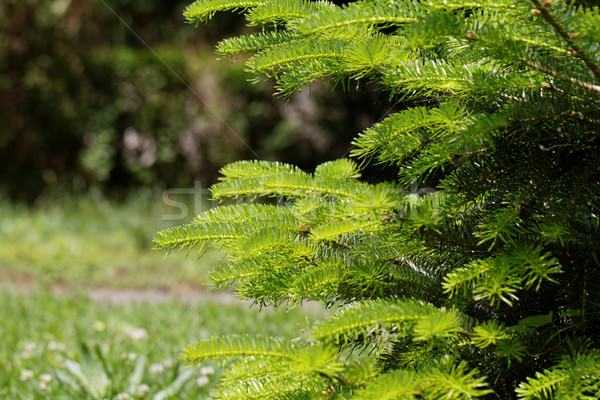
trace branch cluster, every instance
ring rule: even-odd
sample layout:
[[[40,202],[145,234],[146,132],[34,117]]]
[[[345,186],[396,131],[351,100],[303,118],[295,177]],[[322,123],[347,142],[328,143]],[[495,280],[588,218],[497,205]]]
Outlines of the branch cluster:
[[[250,26],[260,26],[259,31],[220,42],[218,52],[224,56],[246,54],[249,71],[275,79],[281,94],[288,95],[321,78],[342,82],[376,81],[398,100],[401,110],[361,133],[354,141],[353,157],[362,162],[396,166],[400,174],[390,182],[368,183],[361,180],[359,163],[347,158],[321,164],[312,174],[277,162],[243,161],[222,168],[222,181],[211,189],[215,199],[252,198],[247,204],[222,206],[199,215],[192,224],[159,232],[154,241],[159,249],[214,245],[228,252],[227,261],[213,271],[210,278],[217,288],[234,287],[239,295],[264,306],[319,301],[338,309],[331,317],[314,325],[294,344],[261,337],[216,338],[189,346],[184,357],[192,363],[215,357],[232,361],[215,397],[222,399],[470,399],[474,398],[583,399],[600,398],[600,298],[600,132],[598,128],[600,95],[600,11],[596,8],[577,7],[566,1],[486,0],[476,2],[464,0],[362,0],[339,7],[327,1],[282,0],[246,1],[198,0],[185,11],[188,21],[198,23],[223,10],[243,10]]]

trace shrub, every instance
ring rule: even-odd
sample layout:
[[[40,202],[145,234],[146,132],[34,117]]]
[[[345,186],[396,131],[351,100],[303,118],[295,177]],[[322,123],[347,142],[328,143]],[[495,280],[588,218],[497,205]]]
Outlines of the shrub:
[[[229,259],[211,273],[211,280],[218,289],[234,285],[238,294],[262,306],[319,301],[338,309],[330,318],[316,324],[299,340],[288,342],[269,337],[222,337],[194,343],[185,350],[184,357],[191,364],[210,357],[232,361],[214,397],[221,399],[398,399],[543,398],[588,399],[600,397],[599,306],[600,187],[599,182],[600,10],[568,1],[510,0],[357,1],[340,7],[325,1],[224,1],[198,0],[184,12],[189,22],[205,22],[218,10],[243,9],[249,24],[261,30],[222,41],[216,49],[222,55],[250,54],[245,66],[253,73],[275,79],[279,93],[287,96],[319,78],[344,83],[373,81],[387,89],[403,109],[362,132],[354,141],[353,157],[364,164],[398,167],[398,175],[385,182],[361,181],[361,166],[349,158],[323,163],[312,174],[278,162],[242,161],[223,167],[221,182],[211,188],[215,199],[247,197],[255,201],[212,209],[197,216],[193,223],[157,233],[156,247],[167,249],[214,246],[227,250]]]

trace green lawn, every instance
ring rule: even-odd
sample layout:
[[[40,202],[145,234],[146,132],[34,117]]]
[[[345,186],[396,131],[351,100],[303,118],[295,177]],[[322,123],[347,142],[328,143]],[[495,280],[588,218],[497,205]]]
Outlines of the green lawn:
[[[160,252],[152,250],[151,240],[155,231],[169,225],[160,218],[165,211],[159,199],[131,199],[118,206],[98,196],[50,204],[35,210],[1,201],[0,249],[0,399],[207,399],[220,373],[219,365],[208,362],[196,368],[185,368],[178,359],[184,346],[197,340],[220,335],[259,333],[292,338],[309,331],[310,322],[323,315],[323,311],[298,309],[259,312],[247,304],[215,301],[203,285],[207,272],[220,259],[216,253],[198,261],[196,255],[174,254],[165,259]],[[136,290],[151,288],[175,294],[185,289],[187,301],[161,297],[149,302],[117,300],[124,287],[135,298]],[[117,302],[93,301],[88,294],[99,287],[108,298],[113,292]]]
[[[120,204],[115,204],[98,195],[75,199],[67,198],[54,201],[42,207],[33,209],[0,201],[0,213],[3,217],[0,226],[0,281],[28,285],[32,283],[53,284],[76,289],[102,286],[136,288],[166,288],[183,284],[194,287],[200,287],[205,283],[206,271],[220,261],[216,255],[207,255],[199,262],[195,252],[172,254],[166,259],[163,252],[152,250],[152,238],[157,230],[188,221],[193,215],[179,221],[164,221],[163,216],[174,214],[161,201],[160,194],[141,192]]]

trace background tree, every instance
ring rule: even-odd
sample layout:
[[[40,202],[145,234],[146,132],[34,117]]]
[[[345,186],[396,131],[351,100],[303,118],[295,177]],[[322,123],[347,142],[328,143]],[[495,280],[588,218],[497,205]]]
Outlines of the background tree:
[[[32,201],[53,193],[85,192],[89,187],[100,188],[106,193],[120,193],[129,188],[154,186],[159,188],[192,186],[195,179],[207,184],[216,182],[219,166],[243,158],[284,159],[311,169],[318,163],[344,154],[353,135],[380,118],[389,107],[385,95],[377,103],[368,91],[348,96],[333,95],[314,84],[313,97],[298,95],[288,101],[272,98],[270,84],[249,86],[245,83],[250,76],[240,63],[216,64],[212,52],[216,40],[239,32],[243,16],[223,14],[199,34],[183,23],[183,4],[169,1],[133,0],[103,1],[57,0],[7,0],[0,3],[0,16],[5,22],[0,29],[0,132],[0,191],[15,199]]]
[[[266,200],[219,207],[199,215],[193,223],[160,232],[155,239],[156,247],[168,249],[199,245],[224,247],[229,257],[210,276],[218,288],[234,285],[238,294],[262,306],[316,300],[338,309],[330,318],[309,326],[305,335],[290,343],[267,337],[225,337],[199,342],[185,349],[185,358],[192,363],[213,357],[232,360],[215,397],[222,399],[405,399],[525,398],[588,399],[600,397],[599,306],[600,187],[599,182],[600,10],[569,1],[509,0],[356,1],[341,7],[325,1],[196,1],[184,12],[190,22],[204,22],[219,10],[243,9],[249,25],[263,28],[258,32],[223,40],[217,47],[221,55],[250,54],[245,66],[253,73],[275,79],[279,94],[287,96],[319,78],[345,84],[375,82],[388,90],[403,110],[367,129],[355,139],[352,155],[363,163],[397,167],[399,175],[389,182],[361,182],[361,168],[349,158],[326,162],[309,174],[289,164],[255,161],[239,162],[223,167],[221,182],[211,188],[215,199],[259,196]]]

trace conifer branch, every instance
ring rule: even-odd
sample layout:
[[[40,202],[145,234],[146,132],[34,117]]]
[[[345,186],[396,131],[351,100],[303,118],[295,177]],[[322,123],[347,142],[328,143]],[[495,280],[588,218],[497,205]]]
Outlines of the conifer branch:
[[[581,316],[583,321],[585,322],[586,318],[587,309],[586,304],[587,306],[588,288],[588,270],[590,261],[592,257],[593,256],[588,256],[585,262],[584,267],[583,281],[582,290],[582,295]]]
[[[432,229],[424,228],[419,228],[419,232],[435,238],[442,242],[465,249],[473,251],[484,252],[488,252],[489,250],[487,246],[475,244],[464,241],[444,235],[443,234]]]
[[[196,0],[195,2],[185,8],[183,15],[191,23],[198,23],[210,19],[218,11],[245,9],[261,5],[265,3],[265,1],[241,0]]]
[[[309,174],[289,164],[261,161],[237,162],[223,168],[221,181],[210,189],[216,198],[247,196],[255,202],[259,196],[285,198],[285,204],[219,207],[199,215],[192,224],[158,233],[156,247],[171,249],[197,245],[225,249],[229,259],[210,274],[211,281],[219,288],[234,286],[237,294],[263,306],[317,300],[329,305],[343,304],[334,315],[315,325],[304,348],[274,339],[246,338],[209,340],[187,348],[186,357],[193,363],[210,356],[234,360],[231,369],[214,393],[216,399],[303,399],[348,397],[357,400],[392,398],[515,398],[524,398],[597,398],[600,357],[597,340],[589,335],[600,323],[600,305],[591,298],[600,281],[600,272],[593,268],[600,231],[600,185],[598,174],[600,69],[594,49],[600,41],[600,9],[542,0],[427,0],[359,0],[340,7],[328,1],[288,0],[199,0],[186,10],[188,21],[203,21],[223,10],[244,10],[250,24],[264,27],[262,32],[224,40],[218,50],[225,55],[252,54],[246,64],[251,72],[276,79],[282,93],[289,94],[315,79],[326,77],[342,83],[372,77],[403,101],[402,109],[359,135],[351,156],[399,167],[386,183],[361,182],[361,168],[348,158],[322,164]],[[341,360],[339,350],[370,349],[357,356],[366,362]],[[415,183],[435,188],[434,193],[405,191]]]
[[[333,240],[332,243],[336,245],[350,250],[355,250],[353,249],[355,248],[350,245],[337,240]]]
[[[545,74],[552,76],[565,82],[571,83],[582,88],[593,91],[600,94],[600,86],[591,84],[572,77],[566,76],[559,73],[558,72],[542,66],[536,63],[525,58],[521,58],[521,61],[526,65]]]
[[[578,44],[574,40],[574,33],[568,33],[565,29],[550,12],[551,2],[547,7],[539,1],[541,0],[531,0],[536,7],[542,17],[548,22],[573,50],[572,55],[582,60],[590,70],[596,78],[597,81],[600,82],[600,68]]]
[[[511,100],[517,102],[522,103],[526,102],[526,100],[522,98],[515,96],[510,95],[505,93],[499,93],[500,96],[509,100]]]
[[[586,170],[584,175],[582,179],[577,184],[576,188],[570,201],[568,206],[563,215],[562,221],[562,225],[567,225],[567,220],[570,215],[572,211],[576,206],[578,200],[582,193],[584,186],[589,183],[590,179],[596,174],[598,173],[598,163],[592,163]]]

